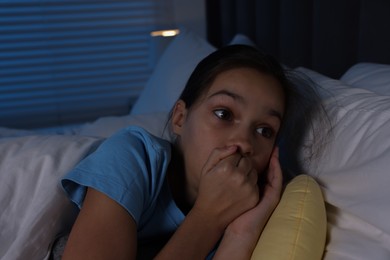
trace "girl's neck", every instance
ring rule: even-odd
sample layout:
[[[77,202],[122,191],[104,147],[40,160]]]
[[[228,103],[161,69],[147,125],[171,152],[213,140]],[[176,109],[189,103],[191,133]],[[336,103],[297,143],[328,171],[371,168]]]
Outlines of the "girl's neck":
[[[181,211],[186,215],[193,206],[190,201],[188,192],[187,187],[188,185],[185,170],[183,157],[178,149],[175,145],[172,145],[172,149],[171,160],[168,167],[167,178],[171,193],[176,204]]]

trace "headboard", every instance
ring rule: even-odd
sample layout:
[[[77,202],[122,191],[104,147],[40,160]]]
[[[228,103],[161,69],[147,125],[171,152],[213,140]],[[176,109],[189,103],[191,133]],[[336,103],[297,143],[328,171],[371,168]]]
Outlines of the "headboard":
[[[206,0],[207,32],[208,40],[217,47],[227,44],[236,33],[243,33],[253,40],[260,48],[276,57],[285,64],[292,67],[303,66],[317,71],[329,76],[337,78],[350,67],[358,62],[372,62],[390,64],[390,1],[386,0],[291,0],[287,1],[277,0]]]

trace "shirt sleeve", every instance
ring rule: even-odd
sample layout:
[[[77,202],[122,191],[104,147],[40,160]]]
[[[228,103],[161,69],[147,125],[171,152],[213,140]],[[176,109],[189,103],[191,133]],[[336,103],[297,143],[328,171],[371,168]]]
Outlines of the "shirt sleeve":
[[[162,187],[170,158],[170,144],[166,141],[153,136],[141,128],[137,127],[128,127],[109,138],[99,146],[97,150],[83,160],[70,172],[62,179],[61,184],[71,200],[81,208],[88,187],[93,188],[103,193],[124,207],[138,224],[142,214],[156,199]]]

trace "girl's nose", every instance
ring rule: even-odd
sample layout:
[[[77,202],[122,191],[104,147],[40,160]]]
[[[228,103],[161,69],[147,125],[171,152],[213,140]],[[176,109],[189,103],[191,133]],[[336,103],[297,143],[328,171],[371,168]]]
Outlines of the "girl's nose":
[[[235,133],[232,140],[235,145],[237,145],[239,152],[244,156],[248,156],[252,154],[253,152],[253,146],[252,137],[248,130],[246,130],[238,129]]]

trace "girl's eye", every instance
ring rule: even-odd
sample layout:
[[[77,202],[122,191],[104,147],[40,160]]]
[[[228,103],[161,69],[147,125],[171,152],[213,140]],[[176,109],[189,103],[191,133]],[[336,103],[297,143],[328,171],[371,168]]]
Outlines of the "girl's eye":
[[[265,127],[260,127],[259,129],[258,127],[256,131],[260,134],[266,138],[272,138],[274,134],[274,132],[271,128]]]
[[[230,111],[223,109],[217,109],[219,110],[215,110],[214,113],[217,117],[223,120],[230,120],[232,119],[232,115]]]

